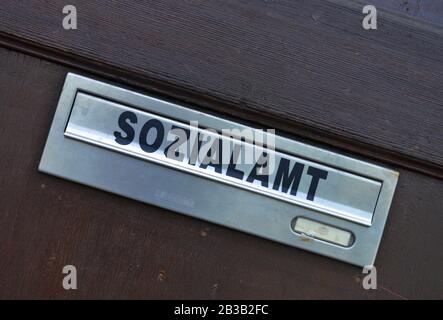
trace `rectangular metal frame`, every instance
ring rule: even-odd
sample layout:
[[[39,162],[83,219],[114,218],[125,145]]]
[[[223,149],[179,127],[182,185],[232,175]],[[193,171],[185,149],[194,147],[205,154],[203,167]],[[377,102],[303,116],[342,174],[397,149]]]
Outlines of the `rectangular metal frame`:
[[[188,108],[81,76],[68,73],[39,166],[40,171],[151,204],[233,228],[360,266],[372,265],[375,259],[398,178],[398,173],[388,169],[290,139],[278,136],[274,137],[276,150],[300,158],[380,182],[381,187],[370,223],[343,218],[320,208],[295,204],[232,185],[179,170],[170,166],[135,157],[70,137],[65,132],[76,96],[80,92],[105,99],[124,106],[152,113],[170,119],[186,122],[197,121],[207,127],[218,130],[225,129],[245,129],[250,127]],[[351,247],[344,247],[295,233],[291,227],[292,222],[298,215],[351,232],[355,238]]]

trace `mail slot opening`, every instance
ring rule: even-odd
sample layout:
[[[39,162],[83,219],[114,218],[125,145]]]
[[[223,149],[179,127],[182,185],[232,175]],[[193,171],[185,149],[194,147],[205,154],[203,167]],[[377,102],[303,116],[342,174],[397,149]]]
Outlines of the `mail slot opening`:
[[[257,169],[261,168],[260,159],[253,159],[249,162],[240,160],[246,155],[263,154],[263,150],[254,143],[233,138],[229,135],[219,134],[225,129],[230,127],[229,123],[224,127],[219,124],[211,125],[205,124],[205,117],[200,123],[201,127],[194,124],[198,121],[179,120],[145,110],[141,110],[78,90],[69,115],[69,119],[64,132],[65,137],[92,144],[114,151],[190,173],[252,191],[280,200],[367,226],[371,226],[374,213],[382,185],[380,181],[299,157],[279,147],[266,149],[266,153],[274,165],[266,168],[276,168],[263,174],[257,174]],[[234,148],[238,148],[240,155],[234,156]],[[211,158],[215,155],[217,159],[213,164]],[[209,159],[210,163],[204,163],[204,159]],[[209,149],[212,155],[207,158]],[[252,130],[252,136],[258,133]],[[219,151],[212,154],[212,150]],[[211,131],[202,128],[211,128]]]
[[[351,232],[316,221],[301,216],[293,219],[291,223],[292,230],[296,233],[305,237],[310,238],[316,239],[328,242],[337,245],[345,247],[350,247],[354,242],[354,236]]]

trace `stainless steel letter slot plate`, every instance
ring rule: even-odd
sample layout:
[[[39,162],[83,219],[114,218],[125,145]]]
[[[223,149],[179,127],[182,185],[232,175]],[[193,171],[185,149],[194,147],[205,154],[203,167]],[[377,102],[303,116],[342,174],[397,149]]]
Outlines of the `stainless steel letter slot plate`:
[[[73,74],[68,73],[40,163],[39,170],[50,174],[226,226],[361,266],[373,264],[381,238],[399,173],[381,167],[233,122],[148,96]]]

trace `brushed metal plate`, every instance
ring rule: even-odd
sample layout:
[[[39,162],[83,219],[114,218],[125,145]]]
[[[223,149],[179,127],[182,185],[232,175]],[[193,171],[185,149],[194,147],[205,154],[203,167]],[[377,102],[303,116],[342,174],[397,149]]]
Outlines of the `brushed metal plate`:
[[[391,170],[269,133],[148,96],[73,74],[68,73],[39,167],[41,171],[141,201],[200,218],[361,266],[373,264],[381,238],[398,177],[398,173]],[[235,169],[243,174],[239,176],[232,175],[232,163],[226,162],[216,166],[191,163],[188,153],[179,159],[169,156],[170,147],[177,137],[173,135],[173,128],[196,133],[196,137],[207,137],[231,145],[237,146],[246,153],[265,150],[275,164],[274,168],[266,174],[266,181],[250,174],[255,170],[256,162],[236,164]],[[352,234],[353,242],[351,246],[345,247],[313,237],[306,241],[306,236],[293,231],[291,224],[296,217],[310,219],[326,226]],[[264,135],[266,141],[274,141],[275,150],[260,146],[253,142],[233,136],[226,136],[221,133],[227,129],[247,130]],[[290,179],[293,184],[283,189],[283,182],[297,163],[298,171]],[[198,127],[191,127],[191,121],[198,122]]]

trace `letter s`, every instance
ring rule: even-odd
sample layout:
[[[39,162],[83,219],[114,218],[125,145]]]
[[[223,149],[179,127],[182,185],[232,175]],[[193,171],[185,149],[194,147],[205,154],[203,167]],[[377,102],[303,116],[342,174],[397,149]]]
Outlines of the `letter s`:
[[[135,113],[129,111],[125,111],[119,116],[118,123],[119,127],[121,128],[126,135],[124,138],[120,132],[116,131],[114,132],[115,140],[118,144],[124,145],[128,145],[129,144],[133,141],[135,134],[133,127],[126,121],[129,120],[129,122],[134,124],[137,123],[137,117]]]

